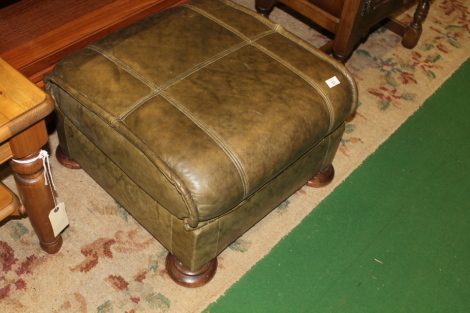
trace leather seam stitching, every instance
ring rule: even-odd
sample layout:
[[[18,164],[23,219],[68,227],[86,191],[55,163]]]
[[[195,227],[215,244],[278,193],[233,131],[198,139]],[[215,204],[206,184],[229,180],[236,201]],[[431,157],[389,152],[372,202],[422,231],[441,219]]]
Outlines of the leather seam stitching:
[[[270,28],[271,29],[264,32],[259,33],[251,38],[246,36],[245,35],[229,25],[225,23],[216,17],[209,13],[201,9],[187,3],[183,5],[190,9],[195,11],[205,17],[220,25],[220,26],[236,35],[248,43],[250,43],[272,33],[276,33],[278,28],[281,26],[277,25],[274,29]],[[264,24],[267,26],[269,25]]]
[[[322,60],[330,64],[344,76],[352,88],[352,94],[351,111],[356,106],[358,94],[356,84],[352,76],[348,72],[346,67],[335,60],[332,63],[332,57],[326,54],[321,52],[321,51],[302,39],[297,37],[293,34],[289,32],[282,26],[277,29],[277,33],[287,39],[313,54]]]
[[[163,93],[167,89],[179,82],[183,80],[187,77],[208,66],[212,64],[233,52],[238,50],[248,45],[250,43],[242,42],[225,50],[206,60],[196,65],[190,69],[182,73],[159,87]]]
[[[165,99],[186,116],[215,142],[229,158],[232,162],[239,173],[241,181],[243,186],[244,192],[244,197],[246,197],[249,189],[247,175],[242,163],[237,156],[233,151],[229,145],[221,138],[220,138],[216,132],[206,125],[190,112],[185,106],[180,103],[175,99],[169,95],[165,93],[161,94]]]
[[[159,87],[136,71],[130,66],[116,57],[96,46],[89,46],[89,48],[99,53],[105,57],[110,61],[121,68],[153,90],[151,93],[135,102],[131,107],[120,115],[121,119],[134,111],[144,103],[148,100],[158,95],[163,97],[185,115],[211,138],[220,147],[233,163],[239,173],[244,191],[244,198],[248,195],[249,189],[249,185],[246,171],[242,163],[227,143],[214,131],[193,115],[188,109],[165,92],[165,90],[193,73],[213,63],[227,55],[246,46],[251,44],[256,40],[276,32],[271,30],[258,34],[251,39],[236,32],[219,23],[222,26],[235,34],[244,40],[244,41],[223,51],[215,56],[201,63]]]
[[[251,45],[254,41],[259,39],[270,34],[275,33],[272,31],[266,31],[268,32],[261,33],[255,36],[251,39],[240,35],[236,33],[235,34],[245,41],[243,41],[235,45],[198,64],[162,85],[158,88],[165,90],[187,77],[203,68],[204,68],[212,64],[226,56],[246,46]]]
[[[173,255],[173,230],[174,232],[173,225],[173,217],[174,216],[170,215],[170,237],[171,235],[170,244],[170,251]]]
[[[329,115],[329,125],[327,133],[331,132],[333,126],[334,120],[334,112],[333,107],[331,101],[327,95],[323,91],[319,85],[306,75],[284,60],[269,50],[256,43],[251,44],[262,52],[274,59],[285,66],[291,71],[302,79],[317,91],[322,98],[325,105],[328,111]]]
[[[276,27],[281,25],[276,24],[268,19],[262,17],[255,12],[241,5],[235,3],[231,1],[220,0],[220,2],[222,2],[226,5],[236,10],[244,13],[255,19],[259,22],[270,28]],[[199,8],[194,6],[189,3],[185,3],[180,5],[194,10],[199,12],[199,13],[203,12],[208,15],[211,16],[206,12]]]
[[[330,100],[320,87],[312,80],[303,73],[267,49],[256,43],[256,41],[266,36],[267,35],[275,33],[280,34],[279,29],[282,28],[280,25],[276,25],[274,29],[263,33],[261,33],[251,39],[225,23],[203,10],[188,4],[185,4],[185,6],[197,12],[238,36],[254,47],[277,61],[285,66],[305,81],[317,91],[323,99],[327,109],[329,113],[329,123],[328,132],[331,132],[334,122],[334,112],[332,104]],[[289,38],[283,36],[285,38],[291,41],[293,41]]]
[[[107,58],[110,61],[127,72],[135,78],[143,83],[153,90],[158,92],[154,95],[160,95],[185,115],[211,138],[224,152],[232,162],[239,173],[244,192],[244,198],[248,195],[249,186],[246,172],[241,162],[228,144],[223,141],[217,134],[198,119],[185,107],[162,90],[162,89],[151,82],[137,72],[131,67],[119,59],[107,52],[95,46],[89,46],[91,50],[93,50]],[[212,62],[203,62],[193,68],[194,71],[198,70],[203,67],[216,61],[224,56],[219,54],[211,59]],[[222,54],[235,51],[235,50],[247,45],[246,41],[229,49],[225,50]],[[135,110],[143,104],[136,101],[129,110],[125,112],[130,112]],[[174,80],[173,84],[177,82]]]
[[[322,165],[320,169],[321,172],[324,169],[325,165],[326,159],[329,153],[331,145],[331,133],[328,137],[328,143],[325,155],[323,159]]]
[[[182,196],[184,202],[187,207],[189,215],[189,220],[188,224],[192,227],[195,227],[199,221],[199,213],[193,198],[192,200],[192,195],[186,196],[185,195],[188,191],[186,187],[181,185],[181,181],[172,177],[174,173],[172,168],[167,165],[166,163],[156,152],[149,148],[154,155],[167,167],[165,168],[171,172],[169,174],[165,171],[161,171],[164,176],[175,186],[178,191]],[[83,97],[87,100],[77,98],[73,93],[63,90],[71,97],[77,101],[83,104],[81,107],[95,115],[95,116],[114,128],[121,136],[123,136],[133,144],[136,148],[140,149],[136,143],[135,144],[136,139],[132,137],[131,139],[128,134],[127,136],[121,132],[119,126],[128,127],[126,123],[121,120],[119,125],[116,125],[118,120],[115,116],[112,121],[108,122],[102,115],[95,111],[86,104],[89,100],[87,95],[81,92],[77,92],[77,95]],[[107,110],[99,107],[104,111],[110,115],[114,115]],[[148,147],[146,143],[139,139],[143,145]],[[58,79],[63,80],[61,76],[57,75]],[[146,153],[144,153],[148,159],[150,156]],[[158,169],[160,166],[156,164],[152,161]],[[56,80],[53,81],[57,84],[59,83]],[[133,133],[131,131],[130,135],[131,137]]]
[[[134,104],[130,105],[128,109],[116,117],[120,120],[126,119],[125,118],[146,102],[151,99],[162,93],[162,90],[152,82],[136,71],[130,66],[118,58],[114,56],[106,51],[94,45],[90,45],[84,49],[89,49],[94,51],[98,53],[129,74],[133,77],[141,82],[151,89],[152,91],[146,95],[134,102]]]
[[[220,231],[221,226],[220,225],[220,219],[217,219],[217,228],[218,226],[217,233],[217,241],[215,246],[214,257],[215,259],[217,256],[217,252],[219,248]]]

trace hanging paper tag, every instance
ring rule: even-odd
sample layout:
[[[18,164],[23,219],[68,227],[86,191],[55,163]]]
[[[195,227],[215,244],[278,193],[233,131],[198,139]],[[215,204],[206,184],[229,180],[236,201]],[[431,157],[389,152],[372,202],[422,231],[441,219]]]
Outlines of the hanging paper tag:
[[[340,84],[340,82],[336,76],[334,76],[329,79],[325,81],[327,85],[331,88],[335,86]]]
[[[61,201],[55,208],[50,211],[49,215],[49,219],[51,223],[55,238],[69,223],[69,221],[66,212],[65,208],[65,204]]]

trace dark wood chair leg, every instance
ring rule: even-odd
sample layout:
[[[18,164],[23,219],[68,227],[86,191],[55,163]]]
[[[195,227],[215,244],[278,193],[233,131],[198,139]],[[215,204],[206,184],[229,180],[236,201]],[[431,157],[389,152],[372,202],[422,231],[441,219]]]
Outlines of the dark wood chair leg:
[[[208,283],[214,276],[216,272],[217,268],[217,258],[213,259],[204,265],[198,270],[194,272],[192,272],[188,269],[175,257],[169,252],[166,259],[166,269],[171,279],[180,285],[187,287],[193,288],[202,286]]]
[[[313,177],[310,181],[307,182],[307,185],[311,187],[317,187],[315,188],[323,187],[329,184],[333,179],[335,174],[333,165],[330,164],[329,166],[324,169],[319,173]]]
[[[81,169],[81,166],[68,155],[59,145],[56,150],[56,158],[61,165],[71,169]]]
[[[338,54],[333,51],[332,56],[337,60],[343,64],[345,64],[351,56],[351,54],[347,55],[342,55]]]
[[[402,45],[406,48],[411,49],[415,47],[418,42],[422,32],[422,23],[425,19],[429,11],[430,5],[428,0],[421,0],[418,5],[414,15],[414,19],[412,23],[407,27],[404,33],[402,41]]]
[[[268,19],[269,15],[273,9],[277,1],[278,0],[256,0],[255,3],[255,7],[257,12]]]

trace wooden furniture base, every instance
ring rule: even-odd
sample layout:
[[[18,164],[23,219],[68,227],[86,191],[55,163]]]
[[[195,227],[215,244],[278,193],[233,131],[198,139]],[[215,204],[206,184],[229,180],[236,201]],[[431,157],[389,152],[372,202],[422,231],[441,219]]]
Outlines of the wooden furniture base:
[[[318,188],[326,186],[333,180],[335,172],[334,169],[333,165],[330,165],[327,167],[322,171],[318,174],[316,175],[309,181],[307,183],[308,186]]]
[[[56,150],[56,158],[59,163],[60,164],[65,167],[71,169],[81,169],[81,166],[67,154],[66,154],[60,146],[58,146]]]
[[[297,0],[256,0],[256,10],[263,16],[268,17],[274,6],[279,2],[284,4],[308,18],[328,31],[334,34],[334,40],[319,48],[326,53],[331,53],[334,57],[342,62],[346,62],[360,41],[367,36],[373,26],[384,21],[384,26],[395,33],[403,37],[402,42],[403,46],[410,49],[416,46],[422,31],[422,23],[426,17],[430,7],[429,0],[420,0],[417,6],[412,23],[406,25],[396,20],[387,18],[393,13],[414,1],[411,0]]]
[[[41,248],[48,253],[57,253],[62,245],[62,238],[60,234],[55,237],[48,213],[55,207],[51,186],[47,184],[44,172],[43,159],[39,157],[41,149],[48,141],[48,135],[44,118],[51,113],[54,108],[54,103],[49,96],[0,58],[0,142],[3,143],[0,147],[1,162],[8,161],[13,171],[19,195],[34,229],[39,239]]]
[[[166,268],[167,272],[172,280],[178,284],[183,286],[193,288],[202,286],[210,282],[214,276],[216,272],[218,263],[216,257],[204,265],[198,270],[194,272],[192,272],[188,269],[176,258],[169,252],[166,259]]]
[[[171,279],[180,285],[193,288],[202,286],[211,281],[215,274],[217,269],[217,258],[215,258],[200,268],[199,270],[192,272],[188,269],[176,258],[169,252],[166,259],[166,269]],[[334,179],[334,169],[332,165],[329,166],[311,179],[307,184],[308,186],[317,188],[326,186]]]

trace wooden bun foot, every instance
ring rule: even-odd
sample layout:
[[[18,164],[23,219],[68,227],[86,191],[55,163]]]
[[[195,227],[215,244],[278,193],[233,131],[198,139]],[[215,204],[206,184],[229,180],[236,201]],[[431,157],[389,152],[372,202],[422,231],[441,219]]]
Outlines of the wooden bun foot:
[[[179,260],[170,253],[168,253],[166,260],[166,269],[169,275],[173,281],[180,285],[187,287],[193,288],[202,286],[208,283],[214,276],[216,272],[217,266],[217,258],[213,259],[204,265],[198,270],[194,272],[189,271]]]
[[[330,164],[329,166],[316,175],[310,180],[307,183],[308,186],[317,188],[326,186],[327,185],[333,180],[335,172],[333,166]]]
[[[402,40],[402,44],[405,48],[409,49],[413,49],[417,44],[421,35],[422,31],[422,27],[416,28],[414,28],[411,24],[405,31]]]
[[[56,158],[61,165],[70,169],[81,169],[81,166],[75,161],[66,153],[63,150],[59,145],[56,150]]]

